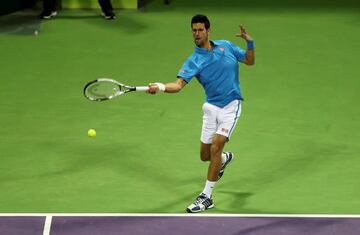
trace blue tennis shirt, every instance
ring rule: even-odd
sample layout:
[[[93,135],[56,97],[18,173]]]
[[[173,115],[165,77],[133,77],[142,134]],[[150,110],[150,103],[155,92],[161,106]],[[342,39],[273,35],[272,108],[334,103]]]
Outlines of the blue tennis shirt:
[[[238,62],[243,62],[244,60],[246,51],[226,40],[216,40],[211,42],[213,46],[213,50],[208,50],[204,48],[196,47],[192,55],[187,59],[178,73],[177,77],[183,78],[188,84],[193,77],[196,77],[199,82],[204,88],[206,96],[206,102],[221,107],[225,106],[235,99],[243,100],[240,89],[239,74],[239,67]]]

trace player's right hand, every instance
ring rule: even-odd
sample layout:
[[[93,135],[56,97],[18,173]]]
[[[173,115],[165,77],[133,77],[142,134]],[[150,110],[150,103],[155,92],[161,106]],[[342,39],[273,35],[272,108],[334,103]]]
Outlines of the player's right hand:
[[[158,88],[157,84],[153,83],[150,83],[149,86],[149,91],[148,89],[147,93],[154,94],[156,94],[159,90],[159,86]]]

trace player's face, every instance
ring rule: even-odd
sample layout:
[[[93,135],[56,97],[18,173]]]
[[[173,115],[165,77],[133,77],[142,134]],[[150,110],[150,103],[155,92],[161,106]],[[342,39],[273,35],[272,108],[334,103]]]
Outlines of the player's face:
[[[210,29],[206,29],[204,23],[196,23],[192,24],[192,33],[194,40],[195,44],[199,47],[203,47],[208,40],[209,36]]]

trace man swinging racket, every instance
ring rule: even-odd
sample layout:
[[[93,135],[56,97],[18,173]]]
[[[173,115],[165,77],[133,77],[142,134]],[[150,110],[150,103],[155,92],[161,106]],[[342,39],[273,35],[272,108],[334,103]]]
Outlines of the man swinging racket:
[[[227,165],[231,162],[234,157],[233,153],[229,152],[223,152],[224,145],[230,138],[241,112],[241,100],[243,100],[240,89],[239,76],[239,62],[249,65],[253,65],[255,60],[254,47],[254,41],[246,32],[244,27],[240,25],[240,33],[235,35],[244,39],[247,43],[247,49],[246,51],[226,40],[210,40],[210,23],[207,17],[203,15],[196,15],[191,19],[192,34],[196,45],[194,53],[187,59],[178,73],[176,82],[170,83],[150,83],[148,93],[154,94],[160,92],[174,93],[178,92],[195,77],[204,88],[206,95],[206,101],[203,106],[203,118],[200,148],[200,157],[202,161],[210,161],[206,183],[202,192],[197,196],[195,201],[186,208],[187,212],[200,212],[214,207],[212,193],[215,185],[222,176]]]

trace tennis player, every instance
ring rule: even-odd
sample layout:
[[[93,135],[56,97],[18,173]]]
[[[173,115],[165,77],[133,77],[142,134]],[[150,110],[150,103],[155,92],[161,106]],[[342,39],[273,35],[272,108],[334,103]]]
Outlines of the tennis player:
[[[240,33],[235,35],[244,39],[248,45],[246,51],[229,41],[223,40],[210,40],[210,23],[207,17],[203,15],[196,15],[191,19],[192,34],[196,46],[194,52],[185,62],[177,75],[177,81],[170,83],[153,83],[149,84],[149,93],[154,94],[160,92],[174,93],[179,91],[195,77],[204,88],[206,95],[206,101],[203,105],[203,118],[200,148],[200,157],[202,161],[210,161],[208,169],[207,179],[203,191],[197,196],[195,201],[186,208],[187,212],[200,212],[214,207],[214,203],[212,197],[212,193],[216,183],[222,176],[225,169],[235,156],[230,152],[223,152],[225,144],[229,140],[241,113],[241,102],[243,99],[240,89],[239,76],[239,62],[248,65],[253,65],[255,57],[254,50],[254,41],[246,32],[244,27],[240,25]]]

